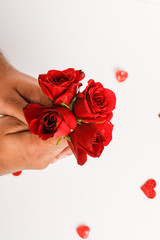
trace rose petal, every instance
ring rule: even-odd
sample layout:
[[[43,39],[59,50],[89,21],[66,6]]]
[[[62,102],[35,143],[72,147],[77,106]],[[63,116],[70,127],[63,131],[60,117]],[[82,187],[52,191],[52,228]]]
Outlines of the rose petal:
[[[11,174],[14,176],[18,176],[21,175],[22,171],[18,171]]]
[[[87,159],[87,154],[85,150],[84,152],[81,148],[80,150],[79,148],[77,158],[77,163],[82,166],[83,165],[86,163]]]
[[[66,123],[69,127],[70,129],[74,130],[76,128],[77,124],[76,118],[75,117],[73,113],[74,112],[72,112],[68,109],[65,107],[58,107],[53,110],[61,114],[63,117]]]
[[[69,88],[68,86],[68,89],[57,98],[54,102],[56,104],[62,104],[63,102],[67,105],[69,105],[73,97],[74,96],[76,95],[78,87],[79,87],[83,84],[79,83],[73,83],[72,86],[71,84]]]
[[[71,131],[70,127],[63,121],[62,121],[60,125],[54,135],[54,137],[63,137],[68,135]]]
[[[26,119],[29,125],[30,123],[33,119],[37,118],[42,115],[42,111],[44,107],[38,104],[28,104],[24,109],[24,114]]]

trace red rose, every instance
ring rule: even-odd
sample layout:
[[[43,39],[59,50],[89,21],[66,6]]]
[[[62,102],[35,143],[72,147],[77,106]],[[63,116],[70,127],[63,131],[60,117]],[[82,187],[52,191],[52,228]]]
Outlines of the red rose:
[[[29,125],[29,128],[32,133],[37,135],[43,139],[44,140],[54,136],[55,137],[62,137],[67,136],[70,132],[76,128],[77,123],[74,115],[70,110],[65,107],[57,106],[59,107],[53,106],[42,106],[38,104],[28,104],[24,109],[24,114],[27,121]]]
[[[85,74],[80,70],[75,70],[72,68],[70,68],[63,71],[53,70],[48,71],[48,73],[39,75],[39,83],[42,90],[53,102],[55,104],[60,104],[63,102],[68,105],[69,105],[72,99],[75,95],[77,93],[77,89],[83,84],[79,83],[85,76]]]
[[[106,146],[109,144],[112,139],[113,124],[110,122],[105,121],[105,122],[98,124],[94,124],[96,127],[98,132],[102,135],[103,135],[104,138],[103,145]]]
[[[68,140],[68,143],[76,158],[79,165],[83,165],[87,160],[87,154],[91,156],[92,157],[99,157],[101,154],[104,148],[104,146],[108,145],[112,138],[112,132],[113,126],[111,123],[105,122],[107,123],[99,124],[87,124],[77,125],[76,129],[72,132],[69,135],[71,139],[71,144]]]
[[[73,111],[76,116],[77,117],[81,119],[85,122],[102,122],[105,120],[110,121],[112,117],[112,111],[114,110],[116,102],[116,98],[114,92],[108,89],[104,88],[102,84],[99,82],[96,83],[94,80],[88,80],[88,85],[83,92],[84,93],[78,93],[77,98],[75,102],[73,107]]]

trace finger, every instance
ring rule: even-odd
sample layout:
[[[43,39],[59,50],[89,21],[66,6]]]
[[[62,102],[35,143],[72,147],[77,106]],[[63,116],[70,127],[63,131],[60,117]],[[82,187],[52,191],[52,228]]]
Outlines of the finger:
[[[9,115],[14,117],[18,119],[24,123],[27,124],[27,122],[25,118],[23,110],[24,108],[24,107],[29,103],[25,101],[24,98],[22,98],[17,92],[13,92],[15,93],[9,96],[8,97],[5,102],[4,105],[3,111],[0,113],[4,115]]]
[[[38,83],[38,81],[37,79],[33,80],[34,78],[25,77],[26,75],[23,78],[23,74],[20,82],[19,80],[17,87],[16,88],[19,94],[29,103],[38,103],[42,105],[51,105],[51,104],[48,98],[42,91]]]
[[[61,153],[62,152],[68,147],[68,143],[67,143],[66,139],[62,138],[58,144],[57,143],[57,138],[56,138],[52,137],[54,138],[50,138],[46,141],[42,140],[39,141],[43,141],[40,143],[44,145],[45,143],[45,148],[54,150],[54,157],[55,157]]]
[[[59,159],[60,159],[60,157],[61,153],[62,153],[68,156],[69,155],[71,154],[70,149],[69,149],[67,141],[64,139],[61,140],[58,144],[58,145],[56,144],[57,140],[56,138],[51,139],[53,138],[49,139],[47,143],[46,143],[48,148],[51,148],[52,149],[52,153],[50,157],[49,158],[49,164],[53,164],[54,163]],[[58,155],[58,159],[57,157]]]
[[[0,118],[0,132],[5,135],[12,134],[12,133],[16,133],[24,131],[28,131],[28,126],[21,121],[13,117],[9,116],[4,116]]]
[[[56,156],[57,159],[62,159],[67,157],[73,154],[70,148],[71,147],[66,147],[61,153]]]
[[[43,165],[44,167],[43,163],[47,164],[45,166],[47,166],[52,163],[53,163],[57,160],[56,157],[58,155],[66,149],[68,145],[67,141],[64,139],[61,140],[58,144],[57,146],[56,142],[57,144],[57,138],[51,138],[45,141],[41,139],[37,138],[38,137],[34,135],[34,138],[36,138],[38,142],[39,155],[42,160],[41,165],[42,163],[42,167]]]
[[[32,81],[24,81],[24,83],[19,85],[17,85],[17,87],[19,86],[21,87],[17,90],[15,90],[14,94],[11,95],[7,97],[5,104],[6,108],[5,106],[3,113],[2,111],[1,114],[6,115],[10,115],[15,117],[20,120],[26,124],[27,124],[27,122],[25,118],[23,110],[29,102],[30,103],[38,103],[42,105],[50,105],[50,103],[47,97],[47,96],[44,95],[38,84]]]

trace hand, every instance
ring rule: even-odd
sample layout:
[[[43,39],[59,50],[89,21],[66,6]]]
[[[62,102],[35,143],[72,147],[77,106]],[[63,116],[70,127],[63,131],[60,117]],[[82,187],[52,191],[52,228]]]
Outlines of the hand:
[[[37,164],[29,153],[38,146],[42,145],[42,148],[47,145],[40,139],[36,136],[32,135],[28,130],[28,125],[24,116],[23,109],[28,103],[38,103],[42,105],[49,105],[50,103],[47,97],[43,93],[41,89],[38,84],[38,80],[32,77],[18,71],[9,64],[0,52],[0,87],[1,91],[0,98],[0,115],[13,116],[20,120],[20,121],[10,117],[0,119],[1,124],[1,129],[4,128],[4,130],[0,134],[2,137],[1,141],[5,146],[6,151],[5,154],[2,147],[1,147],[3,154],[3,158],[1,162],[2,166],[5,162],[5,172],[16,171],[16,162],[14,156],[14,154],[16,158],[17,144],[21,145],[23,152],[23,147],[29,151],[26,156],[22,151],[21,156],[24,156],[28,160],[30,155],[31,168],[40,169],[42,164],[42,168],[47,165],[45,160],[47,156],[43,158],[43,162],[38,161],[38,166],[33,164]],[[63,148],[61,149],[61,145],[62,147],[64,142],[62,139],[58,146],[53,145],[54,149],[54,155],[52,155],[52,160],[50,159],[51,163],[58,159],[72,154],[72,153],[69,147]],[[13,147],[15,143],[15,150],[13,154],[8,151],[11,145]],[[21,169],[30,169],[29,164],[28,164],[21,167]],[[17,131],[17,123],[19,129],[20,125],[22,129],[20,133],[16,133]],[[10,136],[10,131],[13,131],[13,126],[15,126],[13,137]],[[13,140],[17,140],[13,144],[11,141],[7,149],[7,142]],[[5,127],[7,127],[8,134],[4,136]],[[8,160],[8,166],[6,166],[5,156]],[[56,143],[56,139],[52,139],[53,142]],[[13,160],[9,160],[11,155],[12,159]],[[36,152],[41,151],[40,148]],[[5,123],[4,119],[8,120]],[[20,140],[22,137],[22,143]],[[27,145],[31,143],[33,145]],[[26,137],[26,142],[24,141]],[[11,162],[11,167],[9,164]],[[11,120],[11,123],[8,121]],[[49,139],[47,142],[49,143]],[[59,150],[63,150],[60,152]],[[41,156],[41,152],[39,153]],[[11,127],[11,129],[8,128]],[[48,146],[51,147],[51,145]]]
[[[27,125],[15,118],[10,116],[0,117],[0,154],[1,152],[0,159],[0,175],[15,172],[20,170],[29,169],[43,169],[47,167],[50,163],[54,163],[57,159],[56,156],[61,157],[65,154],[69,154],[70,156],[70,151],[68,147],[67,141],[63,139],[56,146],[57,138],[51,138],[45,141],[42,140],[36,135],[31,134],[28,130]]]
[[[50,105],[50,103],[47,97],[43,93],[39,85],[38,84],[38,80],[32,77],[18,71],[10,65],[9,64],[4,58],[0,52],[0,87],[1,91],[0,98],[0,114],[13,116],[25,123],[26,123],[25,116],[24,118],[23,108],[29,103],[38,103],[42,105]]]

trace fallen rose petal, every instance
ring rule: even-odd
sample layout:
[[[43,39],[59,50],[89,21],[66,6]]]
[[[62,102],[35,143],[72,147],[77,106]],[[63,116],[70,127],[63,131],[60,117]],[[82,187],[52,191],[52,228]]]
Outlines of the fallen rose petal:
[[[18,171],[11,174],[14,176],[18,176],[21,175],[22,171]]]

